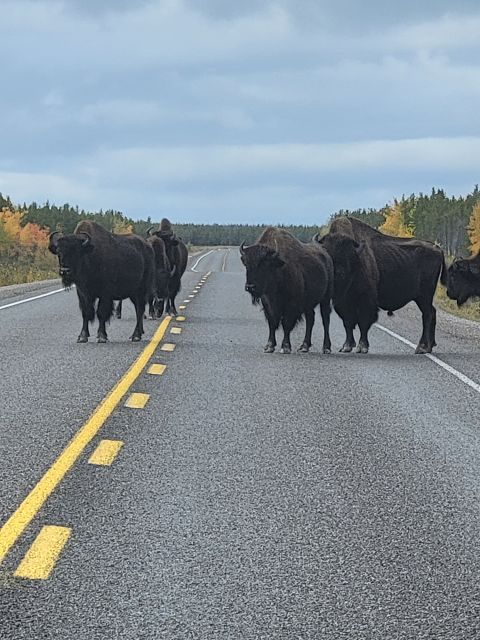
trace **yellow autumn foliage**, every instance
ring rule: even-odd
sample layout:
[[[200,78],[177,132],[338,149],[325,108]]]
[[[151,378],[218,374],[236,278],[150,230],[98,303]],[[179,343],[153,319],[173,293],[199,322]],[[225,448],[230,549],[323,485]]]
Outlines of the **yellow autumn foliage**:
[[[402,212],[400,203],[396,202],[386,208],[383,214],[385,218],[385,222],[378,229],[384,234],[398,237],[414,237],[411,228],[404,224]]]
[[[477,202],[472,209],[472,213],[470,217],[469,222],[467,229],[470,242],[470,252],[472,255],[477,254],[480,250],[480,202]]]

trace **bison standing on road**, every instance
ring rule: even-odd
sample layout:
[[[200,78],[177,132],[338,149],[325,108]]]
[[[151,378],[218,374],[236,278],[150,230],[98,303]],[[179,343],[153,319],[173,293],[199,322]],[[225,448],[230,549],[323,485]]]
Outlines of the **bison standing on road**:
[[[166,311],[173,315],[177,315],[175,303],[175,299],[181,288],[181,279],[186,269],[188,258],[188,251],[183,241],[174,234],[170,221],[164,217],[161,221],[159,230],[153,231],[149,229],[148,233],[161,239],[165,244],[166,252],[172,271],[169,281],[168,290],[169,290]]]
[[[371,320],[370,327],[375,320],[374,305],[390,312],[401,308],[411,301],[415,302],[422,313],[423,331],[416,350],[417,354],[430,353],[435,345],[436,313],[433,300],[439,277],[442,283],[446,285],[446,269],[444,255],[440,248],[428,242],[409,238],[401,238],[385,235],[359,220],[348,217],[340,217],[333,221],[329,233],[318,241],[331,250],[336,270],[341,268],[335,249],[335,242],[332,236],[345,236],[354,241],[353,247],[358,255],[368,256],[368,260],[350,264],[349,279],[356,278],[356,286],[368,285],[369,295],[365,297],[358,295],[355,313],[348,317],[346,323],[355,326],[363,315],[370,316]],[[368,350],[368,328],[363,329],[362,350],[366,340]],[[373,297],[371,283],[377,279],[376,302]],[[334,293],[334,300],[342,297],[344,293],[341,288]],[[363,271],[358,269],[358,264],[363,264]]]
[[[152,294],[154,271],[154,253],[152,247],[137,235],[116,235],[109,232],[101,226],[92,221],[81,221],[77,226],[74,233],[58,237],[60,232],[50,233],[49,250],[58,257],[60,275],[65,288],[75,284],[83,319],[83,326],[77,342],[86,343],[89,337],[89,323],[94,321],[95,313],[95,303],[98,298],[97,315],[99,322],[97,341],[103,343],[108,340],[105,325],[112,315],[114,300],[131,299],[135,307],[137,320],[131,341],[140,341],[143,333],[143,316],[146,302]]]
[[[450,299],[456,300],[459,307],[463,305],[469,298],[480,296],[480,251],[476,256],[466,259],[457,258],[450,266],[448,270],[448,277],[447,294]]]
[[[346,338],[340,352],[351,352],[356,345],[354,337],[354,329],[358,323],[360,331],[360,336],[357,353],[368,353],[369,348],[368,331],[378,317],[378,304],[377,293],[379,278],[379,273],[373,252],[365,242],[359,243],[350,235],[334,231],[329,233],[319,241],[333,259],[334,268],[333,307],[342,320],[346,331]]]
[[[302,317],[306,317],[306,330],[304,340],[298,351],[308,352],[311,346],[311,338],[315,315],[315,306],[320,305],[324,329],[323,353],[330,353],[331,345],[329,330],[333,284],[333,266],[331,258],[325,250],[315,243],[303,244],[286,231],[268,226],[254,245],[240,247],[241,259],[246,269],[246,290],[252,297],[254,304],[261,302],[269,327],[268,341],[264,349],[266,353],[274,352],[276,345],[276,332],[281,322],[284,334],[280,353],[291,353],[290,333]]]

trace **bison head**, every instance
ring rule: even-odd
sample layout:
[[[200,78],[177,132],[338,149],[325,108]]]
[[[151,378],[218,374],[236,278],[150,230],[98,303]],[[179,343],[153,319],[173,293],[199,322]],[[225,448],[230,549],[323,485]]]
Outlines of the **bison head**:
[[[350,236],[339,233],[329,233],[322,237],[314,236],[314,240],[324,247],[331,257],[334,265],[334,286],[336,292],[345,292],[350,286],[353,278],[358,270],[359,264],[359,257],[366,245],[362,242],[358,242]]]
[[[450,299],[456,300],[459,307],[463,305],[469,298],[476,296],[480,296],[480,252],[474,259],[456,259],[448,269],[448,277],[447,294]]]
[[[256,244],[246,247],[243,242],[240,248],[242,262],[246,268],[246,282],[245,289],[252,297],[254,304],[258,302],[260,298],[268,289],[270,284],[275,278],[277,272],[285,263],[280,257],[277,251],[263,244]]]
[[[78,275],[79,268],[85,255],[93,251],[93,246],[90,235],[84,232],[57,237],[60,232],[55,232],[49,235],[49,250],[58,257],[59,265],[59,274],[65,287],[69,287],[74,284]]]

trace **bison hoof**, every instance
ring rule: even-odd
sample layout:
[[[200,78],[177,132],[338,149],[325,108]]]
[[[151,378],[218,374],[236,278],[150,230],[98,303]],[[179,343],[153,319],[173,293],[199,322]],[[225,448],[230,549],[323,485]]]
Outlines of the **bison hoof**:
[[[342,346],[342,347],[339,351],[339,352],[344,353],[349,353],[352,351],[353,347],[354,346],[346,344]]]
[[[98,336],[97,339],[97,343],[106,343],[108,340],[106,336]]]
[[[135,334],[131,336],[131,341],[133,342],[137,342],[141,341],[141,336]]]
[[[356,353],[367,354],[369,350],[369,349],[367,346],[363,345],[358,345],[357,350],[356,348]]]
[[[273,353],[275,350],[275,346],[269,344],[264,347],[264,353]]]
[[[427,347],[426,345],[419,344],[416,349],[415,352],[415,354],[424,354],[431,353],[432,349],[431,347]]]
[[[308,345],[304,344],[302,344],[298,349],[297,351],[303,353],[308,353],[310,348]]]
[[[291,354],[292,351],[290,347],[283,347],[280,349],[280,353],[283,354]]]
[[[331,348],[327,347],[324,347],[323,350],[323,354],[331,354]]]
[[[88,341],[88,336],[80,334],[77,339],[77,343],[87,343]]]

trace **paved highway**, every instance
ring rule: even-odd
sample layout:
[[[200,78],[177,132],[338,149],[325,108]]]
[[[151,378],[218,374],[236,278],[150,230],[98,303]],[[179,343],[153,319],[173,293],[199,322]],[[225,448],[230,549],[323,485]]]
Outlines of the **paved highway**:
[[[0,451],[0,638],[5,639],[194,639],[462,640],[480,638],[480,367],[480,327],[440,313],[436,359],[416,355],[401,338],[416,344],[421,329],[418,314],[410,307],[389,318],[382,313],[380,327],[371,330],[371,354],[321,354],[321,321],[314,328],[314,348],[310,354],[262,354],[268,331],[261,313],[244,291],[244,273],[236,250],[216,249],[190,260],[180,299],[184,320],[146,321],[146,338],[141,344],[128,342],[134,323],[133,305],[124,304],[124,319],[111,321],[108,344],[76,345],[81,323],[75,292],[61,292],[9,307],[18,297],[0,299]],[[343,342],[342,324],[332,315],[332,341],[337,350]],[[56,290],[56,286],[22,296],[26,298]],[[299,326],[293,338],[300,345],[303,331]]]

